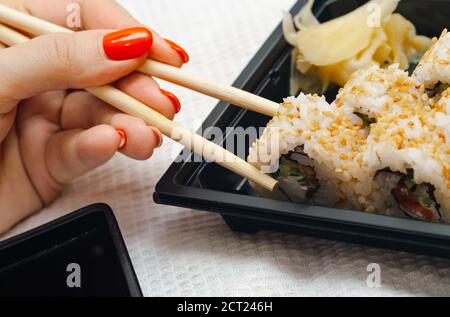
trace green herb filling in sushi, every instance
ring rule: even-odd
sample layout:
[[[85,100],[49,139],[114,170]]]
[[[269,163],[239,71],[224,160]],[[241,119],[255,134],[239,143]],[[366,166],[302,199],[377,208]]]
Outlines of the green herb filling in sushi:
[[[316,177],[316,173],[313,167],[302,163],[303,160],[308,158],[305,154],[296,150],[297,151],[281,157],[278,171],[272,176],[279,181],[281,190],[293,201],[307,201],[312,198],[312,197],[319,187],[319,183]],[[295,158],[301,156],[305,158],[303,159],[299,160]]]

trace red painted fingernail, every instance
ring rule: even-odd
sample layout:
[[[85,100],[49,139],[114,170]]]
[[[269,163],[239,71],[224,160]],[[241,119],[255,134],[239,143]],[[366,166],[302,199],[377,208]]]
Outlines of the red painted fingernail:
[[[116,129],[116,130],[120,137],[120,143],[119,141],[118,149],[121,149],[125,147],[127,143],[127,137],[125,131],[121,129]]]
[[[158,140],[158,144],[157,148],[160,148],[162,146],[163,142],[163,138],[161,132],[157,129],[153,127],[150,128],[153,130],[153,131]]]
[[[189,62],[190,58],[187,52],[180,46],[172,41],[165,39],[165,40],[169,46],[179,54],[185,64]]]
[[[175,108],[175,113],[179,113],[181,109],[181,104],[177,96],[176,96],[172,93],[163,89],[160,89],[161,93],[171,100]]]
[[[141,27],[135,27],[114,32],[104,36],[103,43],[105,54],[112,60],[125,60],[137,58],[149,52],[153,43],[153,35],[148,29]]]

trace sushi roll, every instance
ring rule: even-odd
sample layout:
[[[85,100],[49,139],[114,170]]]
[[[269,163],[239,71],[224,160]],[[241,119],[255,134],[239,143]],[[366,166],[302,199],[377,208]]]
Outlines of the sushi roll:
[[[366,167],[361,165],[362,159],[361,154],[368,135],[368,130],[358,116],[354,114],[351,108],[345,107],[338,108],[333,104],[329,104],[322,96],[301,94],[300,96],[287,98],[276,115],[268,125],[262,137],[253,144],[248,160],[263,171],[267,171],[259,163],[259,153],[266,153],[273,149],[273,142],[277,140],[268,141],[276,130],[279,136],[277,150],[280,158],[275,164],[271,166],[272,176],[280,182],[280,189],[294,202],[309,202],[322,205],[346,207],[374,211],[374,206],[370,207],[369,201],[358,199],[362,196],[370,197],[370,186],[372,182],[368,181]]]
[[[436,176],[445,174],[448,158],[446,157],[449,123],[447,103],[444,97],[438,104],[426,94],[425,86],[415,77],[409,77],[408,73],[399,69],[397,65],[393,65],[386,69],[382,69],[377,66],[356,72],[338,94],[336,101],[337,107],[351,107],[363,120],[370,130],[364,150],[362,165],[370,166],[368,177],[372,177],[372,171],[376,171],[373,180],[371,198],[373,204],[379,213],[400,217],[404,215],[418,219],[433,222],[446,221],[447,208],[443,208],[449,195],[444,186],[445,180]]]
[[[417,219],[432,222],[450,222],[450,145],[448,141],[450,136],[450,98],[446,98],[448,93],[444,93],[444,97],[436,104],[420,107],[416,107],[413,111],[399,115],[387,113],[378,120],[377,124],[372,126],[367,143],[366,156],[371,157],[375,154],[378,159],[379,165],[375,180],[379,187],[387,204],[393,204],[407,216]],[[450,89],[447,96],[450,97]]]
[[[358,198],[357,208],[371,212],[375,210],[379,213],[391,216],[402,217],[403,213],[399,210],[397,203],[391,194],[390,183],[398,184],[397,173],[387,173],[378,155],[368,143],[372,138],[373,131],[376,131],[379,122],[383,122],[386,115],[399,116],[410,113],[418,107],[422,108],[429,103],[428,98],[424,98],[425,89],[418,80],[411,78],[407,72],[400,69],[398,64],[385,68],[375,66],[355,72],[343,88],[339,91],[335,103],[338,108],[346,107],[351,109],[360,118],[368,131],[366,142],[362,148],[362,164],[367,176],[366,186],[369,190],[364,193],[354,191]]]
[[[450,34],[445,29],[438,40],[434,38],[434,43],[430,49],[425,53],[414,72],[413,77],[425,85],[425,87],[435,94],[439,94],[448,88],[450,84]]]
[[[344,106],[353,108],[355,113],[361,117],[368,126],[376,122],[387,113],[400,115],[409,112],[416,107],[423,107],[428,100],[424,95],[425,90],[422,84],[416,79],[409,76],[408,72],[401,70],[397,63],[385,69],[375,66],[355,72],[347,83],[339,92],[335,102],[338,108]]]
[[[303,105],[303,114],[309,113],[309,109],[328,109],[329,105],[324,98],[308,95],[308,96],[301,94],[298,99],[294,98],[288,98],[281,106],[277,114],[268,124],[261,138],[254,143],[250,150],[248,161],[264,172],[270,174],[280,182],[280,188],[286,197],[295,202],[307,202],[319,187],[317,175],[314,169],[313,162],[304,151],[305,137],[305,123],[301,116],[300,104]],[[262,157],[270,158],[269,162]]]

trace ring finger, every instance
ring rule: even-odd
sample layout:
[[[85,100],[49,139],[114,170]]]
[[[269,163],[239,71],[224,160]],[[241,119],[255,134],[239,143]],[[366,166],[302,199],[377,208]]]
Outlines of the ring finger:
[[[98,125],[105,124],[113,126],[124,138],[124,144],[120,151],[131,158],[142,160],[149,158],[152,154],[154,149],[160,146],[162,141],[162,134],[156,129],[147,125],[143,120],[119,112],[107,104],[91,95],[82,91],[78,91],[68,95],[65,100],[61,113],[61,126],[64,130],[81,129],[88,129]]]

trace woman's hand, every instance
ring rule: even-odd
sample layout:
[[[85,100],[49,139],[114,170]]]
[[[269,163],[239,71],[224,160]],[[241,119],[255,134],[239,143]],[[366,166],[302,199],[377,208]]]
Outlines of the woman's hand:
[[[49,204],[58,196],[65,184],[108,161],[119,151],[133,159],[148,159],[163,140],[158,130],[145,124],[142,120],[118,112],[105,103],[80,89],[114,82],[117,87],[171,119],[180,109],[178,98],[160,88],[151,77],[133,73],[148,57],[169,64],[180,66],[188,59],[187,55],[179,46],[163,39],[153,32],[141,27],[127,12],[114,2],[109,0],[0,0],[0,4],[9,6],[66,27],[67,8],[70,3],[78,3],[81,8],[81,18],[83,31],[72,34],[56,34],[39,37],[21,45],[9,48],[0,45],[0,233],[8,229],[19,221]]]

